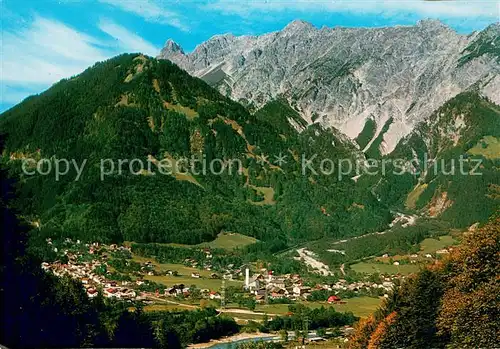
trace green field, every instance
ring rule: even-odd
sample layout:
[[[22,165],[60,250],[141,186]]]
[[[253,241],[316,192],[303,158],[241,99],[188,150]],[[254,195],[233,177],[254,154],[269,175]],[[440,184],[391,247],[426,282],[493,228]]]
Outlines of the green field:
[[[331,307],[335,308],[338,312],[353,312],[356,316],[363,317],[367,316],[374,312],[378,308],[382,301],[380,298],[364,297],[355,297],[357,298],[346,299],[346,304],[336,304],[332,305],[325,302],[303,302],[304,305],[310,308]],[[288,313],[288,304],[274,304],[272,305],[259,305],[256,307],[256,311],[272,314],[284,314]]]
[[[418,272],[420,268],[418,264],[403,264],[398,266],[391,264],[386,264],[370,262],[362,262],[351,265],[351,269],[358,273],[373,274],[373,273],[392,274],[400,274],[405,275],[413,273]]]
[[[152,262],[157,272],[166,273],[168,270],[177,271],[179,276],[165,275],[147,275],[143,278],[162,284],[166,286],[171,286],[175,284],[183,284],[187,286],[196,285],[196,287],[202,289],[219,290],[222,283],[222,279],[212,279],[211,277],[212,271],[204,270],[189,267],[179,264],[175,264],[165,263],[161,264],[150,258],[141,257],[134,255],[133,260],[140,263],[144,263],[148,261]],[[232,281],[226,280],[226,286],[241,286],[243,281]],[[199,273],[201,277],[199,278],[190,277],[192,273]]]
[[[288,313],[288,304],[272,304],[268,305],[260,304],[258,305],[257,305],[255,310],[259,312],[273,314],[278,314],[282,315]]]
[[[325,302],[302,302],[302,304],[309,308],[314,309],[322,307],[331,307],[340,312],[351,312],[355,315],[361,317],[365,317],[371,314],[382,304],[382,298],[364,297],[358,297],[356,298],[346,299],[346,304],[338,304],[332,305]],[[225,314],[234,318],[245,320],[263,320],[266,314],[270,314],[285,315],[289,312],[288,308],[289,304],[274,304],[270,305],[256,305],[255,314],[244,312],[245,309],[240,313],[238,308],[233,308],[227,309],[233,311],[226,311]],[[199,304],[180,304],[159,303],[145,306],[143,310],[150,311],[168,311],[191,310],[197,309],[192,306],[199,306]],[[218,306],[209,301],[209,306]],[[267,317],[272,318],[274,315],[270,315]]]
[[[189,310],[193,310],[193,308],[192,307],[174,304],[163,303],[161,304],[153,304],[145,306],[143,309],[148,312],[155,311],[178,311]]]
[[[196,246],[225,249],[228,250],[232,250],[239,247],[243,247],[257,242],[258,240],[252,237],[247,236],[237,233],[231,233],[227,232],[225,233],[220,233],[216,239],[210,242],[201,244]]]
[[[360,262],[350,266],[355,272],[369,274],[375,273],[390,274],[397,274],[397,273],[405,275],[418,272],[420,268],[420,264],[400,264],[399,266],[391,264],[389,260],[395,261],[408,259],[408,255],[392,256],[387,258],[379,257],[375,259],[383,263],[378,263],[371,261]],[[418,262],[426,261],[423,257],[424,254],[429,254],[434,253],[438,250],[459,243],[450,235],[440,236],[439,239],[427,238],[420,243],[420,258],[416,261]]]
[[[439,241],[438,239],[429,238],[422,241],[420,245],[421,247],[421,253],[424,254],[433,253],[438,250],[450,246],[454,245],[458,243],[458,241],[453,238],[453,237],[449,235],[447,235],[439,237]]]
[[[259,187],[251,185],[248,186],[254,189],[260,194],[264,196],[264,200],[257,202],[255,202],[251,201],[252,204],[261,206],[268,205],[273,205],[277,203],[274,199],[274,188],[270,187]]]
[[[222,279],[211,279],[212,271],[204,270],[185,266],[181,264],[159,263],[152,258],[141,257],[133,254],[133,260],[140,263],[151,262],[155,266],[155,271],[163,275],[148,275],[144,278],[149,280],[169,286],[176,284],[183,284],[187,286],[194,285],[198,288],[203,289],[220,290],[222,283]],[[210,242],[197,245],[168,244],[173,246],[192,247],[202,248],[203,247],[217,248],[231,250],[238,247],[242,247],[256,242],[259,240],[236,233],[220,233],[216,239]],[[232,281],[226,280],[226,286],[241,286],[243,281]],[[166,275],[167,270],[177,271],[178,276]],[[199,273],[201,277],[197,278],[190,277],[192,273]]]
[[[222,280],[218,279],[212,279],[204,277],[198,278],[193,278],[189,275],[172,276],[171,275],[159,276],[145,276],[145,279],[149,280],[169,286],[176,284],[183,284],[188,287],[194,285],[198,288],[203,289],[220,290],[222,284]],[[238,287],[243,285],[242,281],[226,281],[226,286],[234,286]],[[196,269],[192,269],[198,272],[200,271]]]
[[[476,155],[480,155],[490,159],[496,159],[500,158],[500,139],[492,136],[486,136],[478,142],[475,146],[468,151],[469,154]]]
[[[351,312],[355,315],[361,317],[365,317],[373,313],[382,303],[382,299],[378,298],[368,297],[358,297],[356,298],[347,299],[345,304],[332,305],[337,311],[342,312]],[[313,307],[325,306],[324,302],[323,304],[316,303]]]
[[[237,233],[228,232],[224,232],[219,234],[215,240],[195,245],[190,245],[170,243],[168,245],[172,246],[190,248],[205,248],[203,247],[216,248],[230,250],[237,248],[246,246],[257,242],[258,240],[252,237],[247,236]]]
[[[262,321],[264,320],[265,314],[254,314],[244,313],[230,312],[226,312],[225,315],[231,317],[235,319],[243,320]],[[273,317],[269,316],[268,318],[269,320]]]

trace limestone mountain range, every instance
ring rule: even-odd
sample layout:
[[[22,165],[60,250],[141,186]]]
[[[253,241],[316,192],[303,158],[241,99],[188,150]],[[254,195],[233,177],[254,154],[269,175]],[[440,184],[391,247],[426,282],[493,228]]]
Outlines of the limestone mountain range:
[[[500,105],[500,23],[495,23],[480,32],[462,35],[436,20],[424,20],[413,26],[401,26],[378,28],[315,27],[309,23],[297,20],[286,26],[283,30],[258,36],[235,36],[231,34],[217,35],[196,47],[193,52],[187,53],[174,41],[169,39],[157,58],[171,60],[192,75],[201,78],[234,100],[258,108],[275,99],[284,98],[309,123],[320,123],[325,126],[333,126],[352,139],[357,137],[371,118],[376,128],[372,138],[364,148],[368,149],[379,135],[384,136],[379,149],[382,154],[390,153],[401,139],[410,133],[418,123],[424,120],[447,101],[462,92],[475,89],[495,103]]]

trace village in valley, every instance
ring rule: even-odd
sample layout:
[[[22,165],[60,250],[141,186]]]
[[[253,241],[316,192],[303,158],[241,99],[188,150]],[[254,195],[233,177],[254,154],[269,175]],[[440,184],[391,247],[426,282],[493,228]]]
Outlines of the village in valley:
[[[62,257],[52,263],[42,262],[42,269],[60,277],[67,275],[80,281],[90,298],[95,297],[101,292],[104,297],[133,301],[139,301],[148,304],[159,303],[163,300],[178,298],[188,299],[194,292],[199,299],[215,300],[224,305],[224,292],[227,284],[239,286],[247,299],[255,300],[255,304],[269,304],[277,301],[285,303],[306,302],[313,292],[323,290],[331,293],[324,304],[347,304],[340,294],[345,291],[375,296],[387,296],[397,280],[405,276],[382,277],[379,282],[365,280],[350,282],[344,279],[340,279],[334,283],[310,285],[304,282],[303,278],[297,274],[276,275],[268,269],[250,270],[250,266],[239,266],[229,265],[227,269],[219,272],[213,271],[209,262],[201,264],[197,261],[186,259],[184,264],[191,273],[183,275],[177,270],[170,269],[164,270],[158,268],[158,263],[148,260],[139,263],[134,260],[130,246],[107,245],[98,243],[85,244],[79,241],[66,239],[62,248],[55,247],[52,249]],[[124,277],[113,269],[113,260],[125,257],[127,264],[138,264],[137,268]],[[165,284],[152,281],[162,276],[169,276],[174,282],[178,277],[179,281]],[[209,285],[219,285],[219,287],[192,287],[196,285],[204,285],[204,279],[210,280]],[[203,248],[207,261],[211,260],[210,248]],[[52,240],[47,238],[47,244],[52,245]],[[193,282],[186,282],[187,277]]]
[[[141,308],[145,311],[189,311],[210,307],[234,319],[237,323],[248,327],[279,317],[291,316],[290,307],[303,306],[312,310],[320,308],[332,308],[341,313],[350,313],[358,317],[365,317],[373,313],[400,283],[409,275],[426,263],[437,260],[452,251],[455,241],[449,236],[423,241],[420,252],[403,255],[392,255],[386,254],[334,269],[322,262],[316,253],[307,248],[298,248],[285,257],[303,264],[307,269],[307,273],[296,273],[280,274],[260,262],[243,264],[229,263],[228,255],[238,249],[242,241],[254,243],[242,234],[220,234],[215,242],[190,247],[170,244],[137,244],[126,242],[122,244],[87,243],[79,240],[46,238],[46,246],[52,259],[41,264],[42,269],[58,277],[68,277],[80,281],[89,298],[102,297],[112,302],[125,302],[129,309]],[[337,343],[346,343],[353,327],[346,325],[322,336],[315,332],[309,332],[309,342],[333,340]],[[161,252],[175,250],[180,255],[156,256],[151,251]],[[176,249],[186,252],[192,257],[184,258]],[[235,246],[226,246],[228,240],[233,240]],[[342,253],[338,250],[330,253]]]

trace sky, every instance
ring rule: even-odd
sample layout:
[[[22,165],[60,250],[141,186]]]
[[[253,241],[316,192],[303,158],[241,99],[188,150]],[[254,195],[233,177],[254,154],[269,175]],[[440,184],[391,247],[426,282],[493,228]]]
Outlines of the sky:
[[[167,39],[171,38],[182,46],[186,52],[192,51],[196,46],[216,34],[231,33],[238,35],[257,35],[281,29],[294,19],[302,19],[318,26],[374,27],[400,25],[413,25],[419,20],[429,18],[438,19],[463,35],[483,29],[491,23],[500,21],[500,0],[463,1],[381,0],[258,0],[251,1],[223,0],[0,0],[0,113],[8,109],[30,95],[40,93],[61,79],[76,75],[95,63],[125,52],[140,52],[153,56],[157,55]]]

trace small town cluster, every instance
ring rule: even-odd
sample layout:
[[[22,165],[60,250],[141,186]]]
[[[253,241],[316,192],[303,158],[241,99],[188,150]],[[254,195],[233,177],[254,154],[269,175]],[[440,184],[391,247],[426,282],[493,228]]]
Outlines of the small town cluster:
[[[245,285],[244,288],[252,294],[254,294],[257,302],[264,302],[267,297],[275,299],[286,298],[292,300],[307,300],[311,296],[312,292],[324,290],[331,291],[332,295],[328,299],[328,303],[343,303],[340,297],[334,294],[343,291],[347,291],[358,292],[362,290],[370,292],[376,290],[382,291],[386,295],[391,290],[394,285],[394,281],[392,277],[388,277],[379,283],[366,281],[349,282],[344,279],[339,279],[336,283],[330,284],[317,284],[314,286],[305,286],[302,279],[299,274],[291,274],[275,276],[269,271],[267,277],[263,274],[257,274],[249,277],[249,270],[246,269]]]
[[[53,262],[43,262],[41,266],[44,270],[60,277],[66,275],[81,282],[90,298],[96,297],[101,292],[104,297],[125,300],[141,301],[147,303],[159,301],[168,297],[189,297],[193,289],[186,284],[186,275],[184,275],[184,283],[173,283],[169,285],[158,285],[147,280],[148,276],[162,275],[178,276],[178,272],[174,270],[157,271],[153,262],[147,261],[140,263],[140,269],[130,274],[135,277],[124,280],[114,280],[111,264],[112,256],[118,254],[132,255],[131,248],[126,246],[108,245],[97,243],[86,244],[66,239],[65,244],[68,248],[52,247],[53,251],[61,258]],[[334,283],[311,286],[306,285],[299,274],[274,275],[272,271],[262,269],[252,275],[249,268],[245,266],[239,268],[229,265],[227,270],[220,273],[212,272],[208,278],[213,279],[220,279],[221,285],[225,285],[226,280],[241,282],[241,287],[248,297],[252,297],[257,303],[266,303],[270,300],[306,301],[314,291],[330,291],[328,303],[344,304],[339,294],[346,291],[357,293],[362,292],[387,296],[397,280],[405,277],[397,275],[381,278],[379,282],[365,281],[348,282],[344,279],[340,279]],[[224,297],[223,290],[216,289],[200,288],[198,295],[202,298],[214,300],[220,300]],[[189,276],[194,280],[204,278],[193,268],[199,265],[194,261],[186,259],[185,264],[193,269]],[[203,264],[204,270],[211,270],[209,266]],[[47,244],[52,245],[52,239],[47,239]],[[208,257],[210,254],[209,249],[205,249]]]

